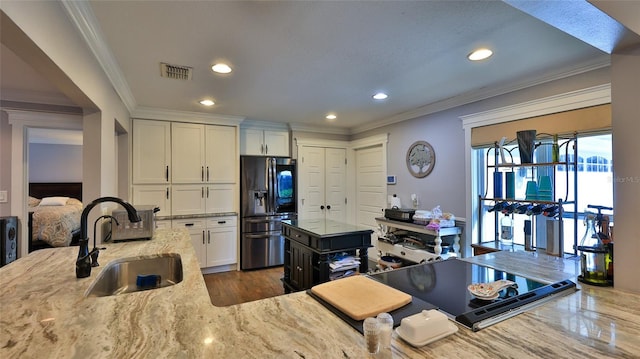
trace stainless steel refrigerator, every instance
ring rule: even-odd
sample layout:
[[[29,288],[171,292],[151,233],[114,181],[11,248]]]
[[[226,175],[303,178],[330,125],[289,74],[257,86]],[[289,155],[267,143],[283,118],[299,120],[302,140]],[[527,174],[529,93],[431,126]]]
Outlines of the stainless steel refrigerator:
[[[241,156],[241,186],[240,190],[241,216],[241,269],[254,269],[282,265],[284,261],[284,240],[281,233],[281,220],[297,218],[296,209],[296,163],[294,159],[278,157]]]

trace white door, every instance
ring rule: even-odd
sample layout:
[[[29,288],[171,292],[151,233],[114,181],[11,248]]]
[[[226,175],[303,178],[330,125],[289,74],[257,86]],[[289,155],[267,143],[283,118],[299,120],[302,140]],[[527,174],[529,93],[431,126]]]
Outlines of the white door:
[[[239,162],[239,157],[237,153],[236,137],[236,127],[228,126],[223,126],[211,125],[206,127],[206,165],[205,172],[206,182],[211,183],[236,183],[239,173],[237,166]]]
[[[317,219],[324,218],[324,199],[325,183],[325,166],[324,161],[325,149],[320,147],[316,147],[302,146],[299,157],[300,167],[298,172],[299,180],[299,192],[298,215],[300,219]]]
[[[299,175],[300,195],[298,215],[300,219],[329,219],[344,222],[346,217],[345,209],[346,189],[346,150],[342,148],[330,148],[303,146],[301,150]]]
[[[172,164],[172,174],[171,172],[172,183],[200,183],[204,182],[205,172],[205,136],[204,125],[172,122],[172,144],[171,148]]]
[[[355,156],[356,160],[356,224],[376,230],[377,226],[375,218],[383,216],[383,210],[386,206],[386,170],[382,145],[375,146],[356,150]],[[375,256],[377,253],[375,247],[368,253]],[[372,244],[377,247],[377,238],[372,238]]]
[[[133,184],[159,184],[169,182],[169,175],[171,160],[171,127],[170,122],[146,120],[133,120],[133,140]]]
[[[325,148],[325,218],[341,222],[346,222],[346,211],[346,150],[342,148]]]

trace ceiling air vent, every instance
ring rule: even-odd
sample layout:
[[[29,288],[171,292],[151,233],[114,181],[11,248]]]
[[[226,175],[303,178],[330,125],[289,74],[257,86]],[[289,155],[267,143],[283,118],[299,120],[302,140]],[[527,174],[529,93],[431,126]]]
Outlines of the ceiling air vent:
[[[161,76],[167,78],[183,80],[192,80],[192,68],[187,66],[173,65],[165,63],[160,63],[161,67]]]

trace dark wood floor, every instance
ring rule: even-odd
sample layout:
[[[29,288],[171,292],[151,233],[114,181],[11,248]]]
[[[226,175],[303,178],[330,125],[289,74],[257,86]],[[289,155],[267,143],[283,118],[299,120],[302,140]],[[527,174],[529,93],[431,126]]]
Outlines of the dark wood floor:
[[[281,280],[283,273],[283,266],[271,268],[246,271],[235,271],[211,274],[204,275],[205,283],[207,287],[212,304],[216,306],[227,306],[276,296],[285,294]]]

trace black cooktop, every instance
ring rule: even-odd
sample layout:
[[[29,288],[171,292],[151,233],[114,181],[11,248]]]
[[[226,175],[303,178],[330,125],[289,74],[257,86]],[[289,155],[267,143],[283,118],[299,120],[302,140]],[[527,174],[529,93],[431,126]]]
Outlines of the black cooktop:
[[[548,299],[570,289],[575,290],[575,284],[569,280],[548,284],[513,274],[456,259],[451,259],[443,261],[427,263],[369,275],[374,279],[434,305],[461,324],[473,330],[477,330],[520,313],[533,303]],[[513,281],[517,285],[505,289],[500,292],[498,298],[489,301],[476,299],[467,289],[471,283],[486,283],[502,279]]]

